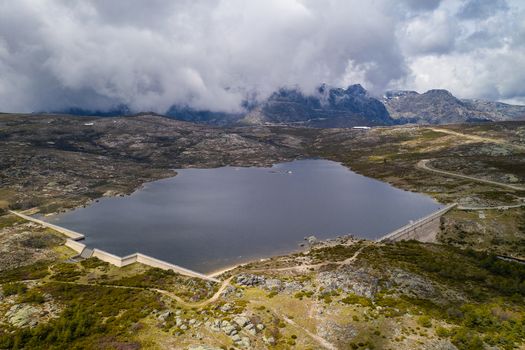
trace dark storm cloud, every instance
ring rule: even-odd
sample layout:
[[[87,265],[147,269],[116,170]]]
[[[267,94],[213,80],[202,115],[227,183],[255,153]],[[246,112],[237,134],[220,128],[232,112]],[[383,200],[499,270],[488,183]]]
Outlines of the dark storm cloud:
[[[134,111],[147,110],[163,112],[173,104],[224,111],[239,110],[241,101],[248,96],[264,98],[281,86],[298,86],[309,93],[321,82],[341,86],[352,83],[361,83],[377,94],[390,87],[412,88],[445,87],[460,95],[496,98],[521,98],[521,86],[514,81],[525,71],[520,59],[525,54],[519,36],[523,31],[523,8],[513,3],[487,18],[484,14],[485,2],[433,1],[390,1],[330,0],[326,1],[302,0],[245,1],[237,0],[188,1],[183,0],[71,1],[22,0],[0,2],[0,111],[53,110],[70,107],[105,110],[125,103]],[[493,67],[499,61],[514,65],[518,72]],[[481,20],[471,19],[478,5]],[[487,74],[485,70],[498,71],[498,76]]]

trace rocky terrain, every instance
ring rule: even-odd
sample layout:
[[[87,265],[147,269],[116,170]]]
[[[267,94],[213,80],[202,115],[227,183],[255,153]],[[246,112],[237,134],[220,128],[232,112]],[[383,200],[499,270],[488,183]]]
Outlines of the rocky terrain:
[[[525,106],[515,106],[504,103],[472,99],[468,99],[460,100],[446,90],[434,89],[421,94],[414,91],[390,91],[386,92],[382,101],[386,107],[391,117],[401,123],[434,124],[448,124],[478,122],[516,120],[525,119]]]
[[[272,94],[266,101],[258,103],[246,103],[246,111],[237,114],[206,111],[197,111],[187,108],[172,107],[167,113],[168,116],[181,120],[223,126],[244,125],[290,125],[325,128],[360,126],[383,126],[405,124],[431,124],[435,125],[520,120],[525,120],[525,106],[513,105],[500,102],[476,99],[459,99],[446,90],[434,89],[421,94],[414,91],[387,91],[381,99],[371,96],[360,84],[351,85],[345,89],[329,87],[323,84],[311,96],[298,90],[284,88]]]
[[[270,165],[274,163],[298,158],[321,157],[341,162],[355,171],[391,183],[400,188],[429,194],[443,203],[456,202],[472,208],[520,204],[525,192],[444,176],[419,169],[418,162],[429,158],[433,167],[475,177],[519,186],[525,184],[525,124],[521,122],[433,127],[400,126],[367,130],[306,128],[285,126],[260,126],[221,128],[182,122],[158,116],[115,117],[111,118],[46,115],[0,115],[0,204],[0,208],[25,209],[37,207],[40,212],[51,213],[83,205],[102,196],[127,195],[146,182],[174,175],[173,169],[189,167],[214,167],[226,165],[247,166]],[[470,229],[468,236],[455,228],[467,225],[449,225],[449,240],[463,246],[478,247],[518,257],[525,257],[522,241],[525,237],[522,225],[524,207],[505,210],[506,215],[492,215],[491,210],[484,214],[484,230]],[[464,222],[478,218],[478,211],[462,212],[457,215],[453,211],[449,214],[456,221]]]
[[[486,179],[506,185],[524,186],[525,122],[512,122],[439,127],[399,126],[363,130],[341,129],[319,129],[285,126],[260,126],[217,128],[152,116],[102,118],[47,115],[0,115],[0,286],[0,349],[225,349],[511,349],[524,347],[524,265],[499,259],[495,254],[525,258],[525,208],[465,210],[455,209],[444,216],[437,244],[410,242],[382,244],[344,237],[321,243],[310,237],[305,252],[253,262],[219,275],[220,283],[212,283],[134,264],[121,269],[95,259],[76,261],[60,234],[26,222],[6,212],[7,208],[54,212],[85,204],[103,195],[126,195],[148,181],[174,175],[173,168],[259,165],[306,157],[322,157],[340,162],[358,172],[408,190],[426,193],[444,203],[459,202],[466,206],[485,208],[519,203],[525,192],[475,180]],[[471,176],[474,180],[455,178],[419,168],[420,160],[429,160],[432,167]]]
[[[515,105],[492,101],[476,99],[459,99],[446,90],[434,89],[421,94],[415,91],[396,90],[385,92],[382,98],[373,96],[359,84],[351,85],[346,88],[337,88],[322,84],[312,93],[308,94],[293,88],[281,88],[262,101],[247,100],[242,103],[241,110],[235,113],[193,109],[187,106],[173,106],[165,112],[166,116],[179,120],[203,124],[220,126],[259,125],[284,125],[323,128],[330,128],[360,126],[384,126],[406,124],[450,124],[521,120],[525,120],[525,106]],[[120,106],[111,111],[93,111],[74,108],[66,109],[60,113],[76,115],[114,117],[121,115],[133,115],[127,106]]]
[[[264,141],[265,130],[255,132],[261,139],[223,129],[182,122],[158,116],[146,116],[111,118],[96,118],[46,115],[34,116],[0,115],[0,161],[2,165],[0,172],[0,198],[4,201],[14,201],[14,208],[28,208],[40,205],[44,211],[53,211],[63,206],[69,207],[82,204],[88,199],[94,199],[106,195],[128,194],[147,181],[175,175],[172,169],[186,167],[214,167],[226,165],[253,166],[270,164],[295,157],[299,154],[294,145],[296,141],[285,136],[275,142],[283,142],[284,148]]]
[[[380,101],[369,95],[360,84],[350,86],[346,89],[329,87],[325,85],[320,86],[314,95],[308,96],[297,90],[289,89],[282,89],[270,96],[268,100],[247,114],[240,122],[247,124],[280,124],[287,125],[291,124],[314,127],[347,127],[361,125],[392,125],[393,121]]]
[[[433,245],[408,242],[384,245],[344,236],[329,242],[315,242],[306,252],[246,264],[220,275],[221,283],[207,282],[136,264],[120,269],[93,258],[76,263],[69,258],[74,255],[55,242],[44,249],[62,253],[35,260],[17,268],[0,271],[0,348],[53,349],[69,348],[96,349],[411,349],[479,349],[485,347],[508,349],[522,347],[525,337],[523,326],[525,311],[523,281],[525,267],[487,254],[461,250],[445,245]],[[11,224],[9,230],[23,231],[27,224],[20,222]]]

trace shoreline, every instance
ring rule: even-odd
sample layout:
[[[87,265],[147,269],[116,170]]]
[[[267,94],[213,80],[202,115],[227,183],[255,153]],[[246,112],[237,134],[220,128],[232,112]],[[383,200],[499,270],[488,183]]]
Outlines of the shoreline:
[[[120,193],[109,190],[101,197],[89,200],[88,202],[78,206],[64,210],[64,212],[73,211],[106,199],[131,196],[142,190],[150,184],[154,182],[175,177],[179,174],[178,170],[189,169],[194,169],[194,167],[190,166],[183,168],[171,168],[169,176],[162,177],[157,179],[152,179],[141,184],[134,189],[129,193]],[[208,273],[202,274],[211,277],[219,276],[227,272],[248,264],[255,263],[276,257],[296,253],[301,251],[305,251],[308,247],[304,247],[299,240],[295,249],[291,249],[288,251],[280,251],[270,255],[261,257],[257,257],[238,263],[231,264],[215,269]],[[315,160],[319,159],[334,162],[356,174],[378,182],[386,184],[402,191],[413,192],[398,187],[393,184],[378,178],[368,176],[357,172],[340,161],[335,161],[328,158],[322,158],[318,157],[310,158],[305,158],[300,157],[288,161],[291,162],[301,160],[313,159]],[[38,207],[22,212],[33,212],[28,215],[43,215],[42,218],[55,216],[64,213],[60,211],[46,214],[41,214]],[[226,167],[237,167],[260,168],[261,166],[253,165],[226,165]],[[444,205],[431,195],[424,192],[415,192],[427,196],[439,205]],[[318,241],[320,243],[328,243],[341,237],[347,236],[343,235]],[[400,229],[399,228],[377,238],[381,240]],[[272,162],[270,166],[263,166],[270,170],[280,163],[276,163]],[[413,221],[416,222],[424,218],[420,218]],[[367,239],[372,241],[375,239]],[[428,214],[432,215],[433,213]]]
[[[348,244],[348,241],[367,241],[374,242],[374,240],[365,238],[356,237],[356,234],[350,234],[341,235],[331,238],[322,239],[318,240],[313,243],[308,243],[305,236],[305,241],[304,246],[300,247],[304,249],[298,249],[286,252],[282,252],[279,254],[272,255],[262,258],[255,259],[240,263],[229,265],[225,267],[218,269],[206,274],[208,277],[215,278],[225,273],[236,269],[243,266],[248,265],[253,263],[262,262],[276,258],[283,257],[292,254],[301,252],[304,253],[309,253],[313,247],[320,247],[341,244]]]

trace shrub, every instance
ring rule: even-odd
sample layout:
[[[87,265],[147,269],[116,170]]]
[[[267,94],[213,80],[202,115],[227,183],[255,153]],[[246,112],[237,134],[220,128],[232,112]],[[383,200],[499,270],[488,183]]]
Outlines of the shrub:
[[[15,295],[20,295],[26,292],[27,288],[25,284],[17,282],[18,283],[12,283],[4,284],[2,287],[3,291],[6,296]]]
[[[54,265],[53,268],[54,273],[52,278],[58,281],[75,281],[81,274],[80,270],[78,269],[76,264],[70,263],[59,263],[61,264]]]
[[[451,339],[452,343],[457,346],[459,350],[478,350],[484,348],[483,342],[479,336],[475,333],[465,328],[459,328],[454,334]]]
[[[432,325],[432,323],[430,317],[426,315],[425,315],[418,317],[417,323],[421,326],[426,328],[430,328]]]
[[[450,337],[451,333],[449,330],[441,326],[438,326],[436,329],[436,335],[443,338]]]
[[[272,298],[278,294],[278,292],[274,290],[273,290],[269,293],[268,293],[267,297],[270,298]]]
[[[365,297],[359,296],[355,294],[349,293],[346,297],[341,300],[343,303],[348,304],[356,304],[361,305],[367,307],[367,306],[371,306],[372,304],[371,300]]]
[[[100,267],[108,267],[109,265],[108,263],[101,260],[95,257],[93,257],[88,259],[87,259],[80,262],[80,263],[84,268],[88,268],[93,269]]]
[[[43,278],[49,274],[48,269],[49,262],[45,261],[39,261],[39,262],[29,265],[5,271],[0,272],[0,283],[12,282],[16,281],[25,280],[33,280]]]
[[[21,303],[33,303],[40,304],[44,302],[45,300],[43,294],[38,291],[34,290],[31,290],[26,293],[20,296],[19,301]]]

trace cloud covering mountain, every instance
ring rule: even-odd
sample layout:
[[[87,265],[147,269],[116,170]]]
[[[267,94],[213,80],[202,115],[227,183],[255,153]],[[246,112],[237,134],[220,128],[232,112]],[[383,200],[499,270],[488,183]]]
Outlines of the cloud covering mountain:
[[[525,102],[525,19],[525,8],[521,1],[489,0],[448,1],[430,0],[377,1],[337,0],[322,1],[262,0],[187,1],[149,0],[106,1],[102,0],[70,1],[21,0],[0,2],[0,111],[25,112],[40,110],[57,110],[71,107],[104,110],[126,105],[133,111],[149,110],[163,113],[174,104],[223,112],[238,112],[244,99],[262,100],[281,87],[298,87],[308,95],[322,82],[335,86],[347,86],[352,83],[361,83],[372,93],[380,94],[387,89],[427,90],[433,88],[445,88],[461,98],[484,98]]]

